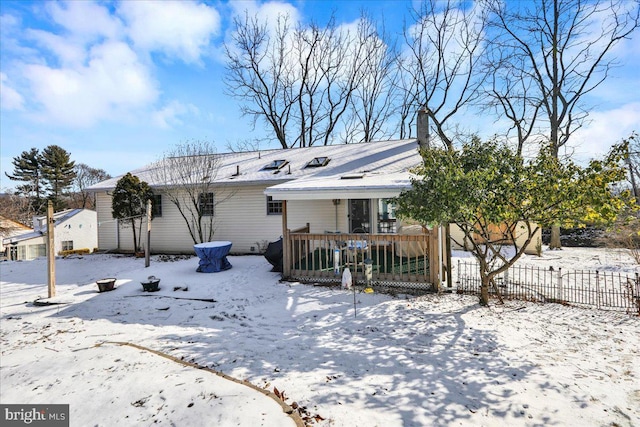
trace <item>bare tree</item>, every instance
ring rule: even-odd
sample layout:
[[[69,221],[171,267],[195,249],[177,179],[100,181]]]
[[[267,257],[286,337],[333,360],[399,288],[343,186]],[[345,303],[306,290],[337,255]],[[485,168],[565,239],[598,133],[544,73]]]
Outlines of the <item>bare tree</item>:
[[[184,221],[194,244],[211,241],[215,232],[215,207],[232,196],[232,192],[215,184],[219,168],[219,161],[212,144],[206,141],[194,140],[181,143],[166,153],[162,159],[154,165],[151,173],[153,180],[156,194],[165,195],[178,210]]]
[[[111,177],[107,172],[102,169],[93,168],[83,163],[80,163],[75,165],[76,176],[73,182],[73,191],[71,194],[71,207],[80,208],[82,209],[87,208],[91,209],[95,207],[95,201],[91,194],[86,189],[92,185],[111,178]]]
[[[628,154],[626,160],[628,171],[629,182],[631,186],[633,194],[637,204],[640,204],[640,139],[635,131],[625,140],[628,144]]]
[[[373,26],[359,25],[355,34],[347,29],[336,26],[333,16],[324,28],[313,23],[306,27],[298,27],[295,33],[294,42],[299,58],[300,84],[296,115],[300,131],[296,145],[302,147],[320,144],[327,145],[334,141],[341,119],[351,104],[351,99],[355,90],[361,83],[364,76],[363,63],[368,46],[359,42],[365,37],[358,34]]]
[[[16,193],[10,193],[9,190],[4,190],[6,191],[0,195],[0,216],[17,222],[23,224],[30,224],[34,215],[37,215],[30,197]],[[1,231],[9,231],[7,230],[0,230]]]
[[[292,27],[288,16],[279,16],[274,25],[261,22],[257,17],[251,18],[245,15],[244,19],[236,19],[231,43],[224,46],[227,59],[225,81],[228,94],[242,101],[242,113],[252,118],[254,126],[260,121],[270,129],[283,148],[304,147],[321,144],[328,145],[337,139],[346,113],[351,105],[351,97],[363,78],[363,61],[367,46],[358,42],[360,37],[357,32],[367,27],[361,25],[356,33],[336,25],[333,16],[324,27],[314,23]]]
[[[242,114],[252,117],[254,127],[260,119],[271,129],[283,148],[289,148],[288,131],[292,107],[295,102],[292,64],[288,57],[291,48],[291,28],[288,16],[278,16],[274,31],[270,31],[266,23],[261,23],[257,17],[250,18],[246,13],[243,19],[235,18],[233,25],[232,42],[225,45],[226,62],[227,72],[224,78],[228,94],[242,101]]]
[[[397,127],[400,139],[412,138],[416,129],[415,123],[416,111],[421,104],[417,99],[419,94],[418,83],[409,72],[402,72],[403,64],[409,61],[401,56],[397,56],[396,60],[400,61],[395,68],[398,70],[394,83],[394,88],[397,90],[400,102],[395,108],[395,113],[397,117]]]
[[[493,47],[487,56],[487,71],[486,92],[488,96],[479,102],[494,109],[497,117],[504,117],[509,127],[506,131],[507,138],[514,139],[510,137],[515,131],[515,143],[517,155],[522,155],[526,142],[536,135],[535,120],[529,120],[530,117],[536,117],[542,105],[540,101],[536,102],[527,96],[533,91],[533,83],[526,78],[527,70],[521,58],[514,57],[501,50],[499,42],[494,42]],[[500,76],[496,73],[491,70],[499,70]],[[527,98],[530,102],[522,102]]]
[[[484,31],[485,21],[481,7],[468,8],[466,2],[450,1],[424,0],[418,9],[412,10],[413,23],[403,30],[405,49],[397,64],[405,75],[401,80],[404,89],[411,92],[405,93],[402,117],[409,118],[408,104],[414,102],[412,114],[420,108],[424,109],[438,138],[449,150],[453,149],[455,134],[454,117],[474,101],[478,93],[478,89],[482,83],[482,73],[478,73],[483,52]]]
[[[612,50],[619,42],[630,37],[639,24],[640,10],[638,3],[621,0],[589,1],[581,0],[541,0],[512,4],[495,0],[489,0],[487,4],[491,14],[489,29],[492,35],[491,86],[488,92],[491,96],[493,105],[509,119],[517,132],[518,146],[522,149],[523,145],[534,136],[543,136],[535,142],[549,143],[554,156],[558,156],[560,148],[566,145],[573,133],[585,124],[590,109],[584,97],[605,82],[616,63]],[[559,227],[553,227],[550,248],[560,248]]]
[[[381,140],[391,135],[394,130],[390,123],[398,97],[397,86],[394,86],[394,80],[398,75],[396,64],[396,53],[388,46],[386,34],[383,30],[379,32],[371,18],[364,11],[358,23],[357,44],[363,47],[362,58],[362,65],[359,70],[362,76],[351,97],[352,110],[349,114],[345,132],[345,142],[365,142],[375,140]]]

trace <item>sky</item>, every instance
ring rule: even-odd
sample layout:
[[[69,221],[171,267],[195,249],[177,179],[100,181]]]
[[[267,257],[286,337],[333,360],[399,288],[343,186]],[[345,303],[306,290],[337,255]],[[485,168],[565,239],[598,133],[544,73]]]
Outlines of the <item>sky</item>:
[[[47,259],[2,262],[0,310],[1,316],[0,401],[4,404],[69,404],[70,426],[133,426],[147,425],[277,427],[295,425],[276,402],[256,390],[216,376],[213,369],[267,391],[284,391],[286,404],[305,408],[301,416],[322,417],[309,424],[317,427],[402,426],[635,426],[640,425],[640,363],[640,323],[638,317],[624,313],[529,301],[492,302],[491,308],[479,307],[477,296],[446,293],[413,297],[291,282],[283,282],[262,256],[229,256],[233,268],[219,273],[197,273],[198,258],[153,257],[147,269],[143,259],[102,254],[56,259],[56,297],[47,298]],[[520,259],[517,264],[535,266],[544,270],[595,270],[631,274],[639,268],[627,252],[619,249],[566,248]],[[161,279],[159,292],[143,292],[141,284],[151,274]],[[96,280],[108,277],[116,279],[114,291],[99,293]],[[454,251],[454,260],[469,260],[469,253]],[[38,300],[56,305],[35,306],[32,302]],[[179,361],[194,362],[197,366],[186,366]]]
[[[413,1],[316,1],[266,2],[254,1],[174,2],[134,1],[105,2],[83,1],[2,1],[0,5],[0,189],[12,186],[4,172],[13,173],[11,161],[23,151],[55,144],[71,153],[71,159],[117,176],[156,160],[177,144],[189,140],[206,140],[214,143],[218,152],[229,151],[228,147],[267,134],[262,126],[252,129],[251,120],[242,116],[237,101],[225,93],[223,43],[229,39],[232,19],[245,13],[273,19],[280,13],[288,13],[300,22],[325,22],[333,11],[339,26],[353,24],[364,9],[375,19],[384,21],[385,30],[395,37],[400,34]],[[596,156],[640,127],[640,37],[636,36],[632,41],[621,43],[614,52],[620,64],[603,85],[591,94],[591,121],[574,136],[576,154],[583,156]],[[465,118],[467,128],[483,135],[492,135],[491,121],[476,117]],[[278,148],[277,144],[267,145],[260,148]]]

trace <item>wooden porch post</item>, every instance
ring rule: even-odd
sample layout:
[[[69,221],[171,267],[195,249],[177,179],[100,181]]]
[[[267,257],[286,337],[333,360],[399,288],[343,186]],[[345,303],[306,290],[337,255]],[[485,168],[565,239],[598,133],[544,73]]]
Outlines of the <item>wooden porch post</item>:
[[[430,280],[432,284],[436,286],[439,291],[440,285],[440,264],[439,241],[439,226],[434,226],[429,232],[429,256]]]
[[[450,223],[447,222],[445,232],[445,247],[446,253],[445,258],[446,276],[447,288],[453,288],[452,273],[452,268],[451,261],[452,253],[451,242]]]
[[[283,278],[288,278],[291,273],[291,253],[289,232],[288,228],[287,211],[287,201],[283,199],[282,204],[282,217],[283,239]]]

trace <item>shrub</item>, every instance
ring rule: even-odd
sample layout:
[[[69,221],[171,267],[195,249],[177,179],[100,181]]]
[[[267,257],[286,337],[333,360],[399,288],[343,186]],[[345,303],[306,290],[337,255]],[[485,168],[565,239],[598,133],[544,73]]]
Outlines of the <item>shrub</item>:
[[[71,255],[81,255],[90,254],[91,250],[88,248],[80,248],[82,249],[67,250],[61,251],[60,250],[59,255],[65,257]]]

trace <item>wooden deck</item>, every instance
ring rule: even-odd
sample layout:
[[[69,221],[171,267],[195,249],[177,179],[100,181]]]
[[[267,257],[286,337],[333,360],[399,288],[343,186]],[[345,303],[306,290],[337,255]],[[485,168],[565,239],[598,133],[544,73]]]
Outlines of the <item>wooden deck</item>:
[[[308,227],[294,231],[286,230],[283,237],[283,278],[296,280],[340,283],[343,271],[348,266],[356,283],[365,283],[364,266],[365,260],[370,260],[372,265],[372,283],[407,283],[438,284],[440,273],[438,239],[436,230],[416,235],[390,234],[357,234],[335,233],[314,234],[308,233]]]

